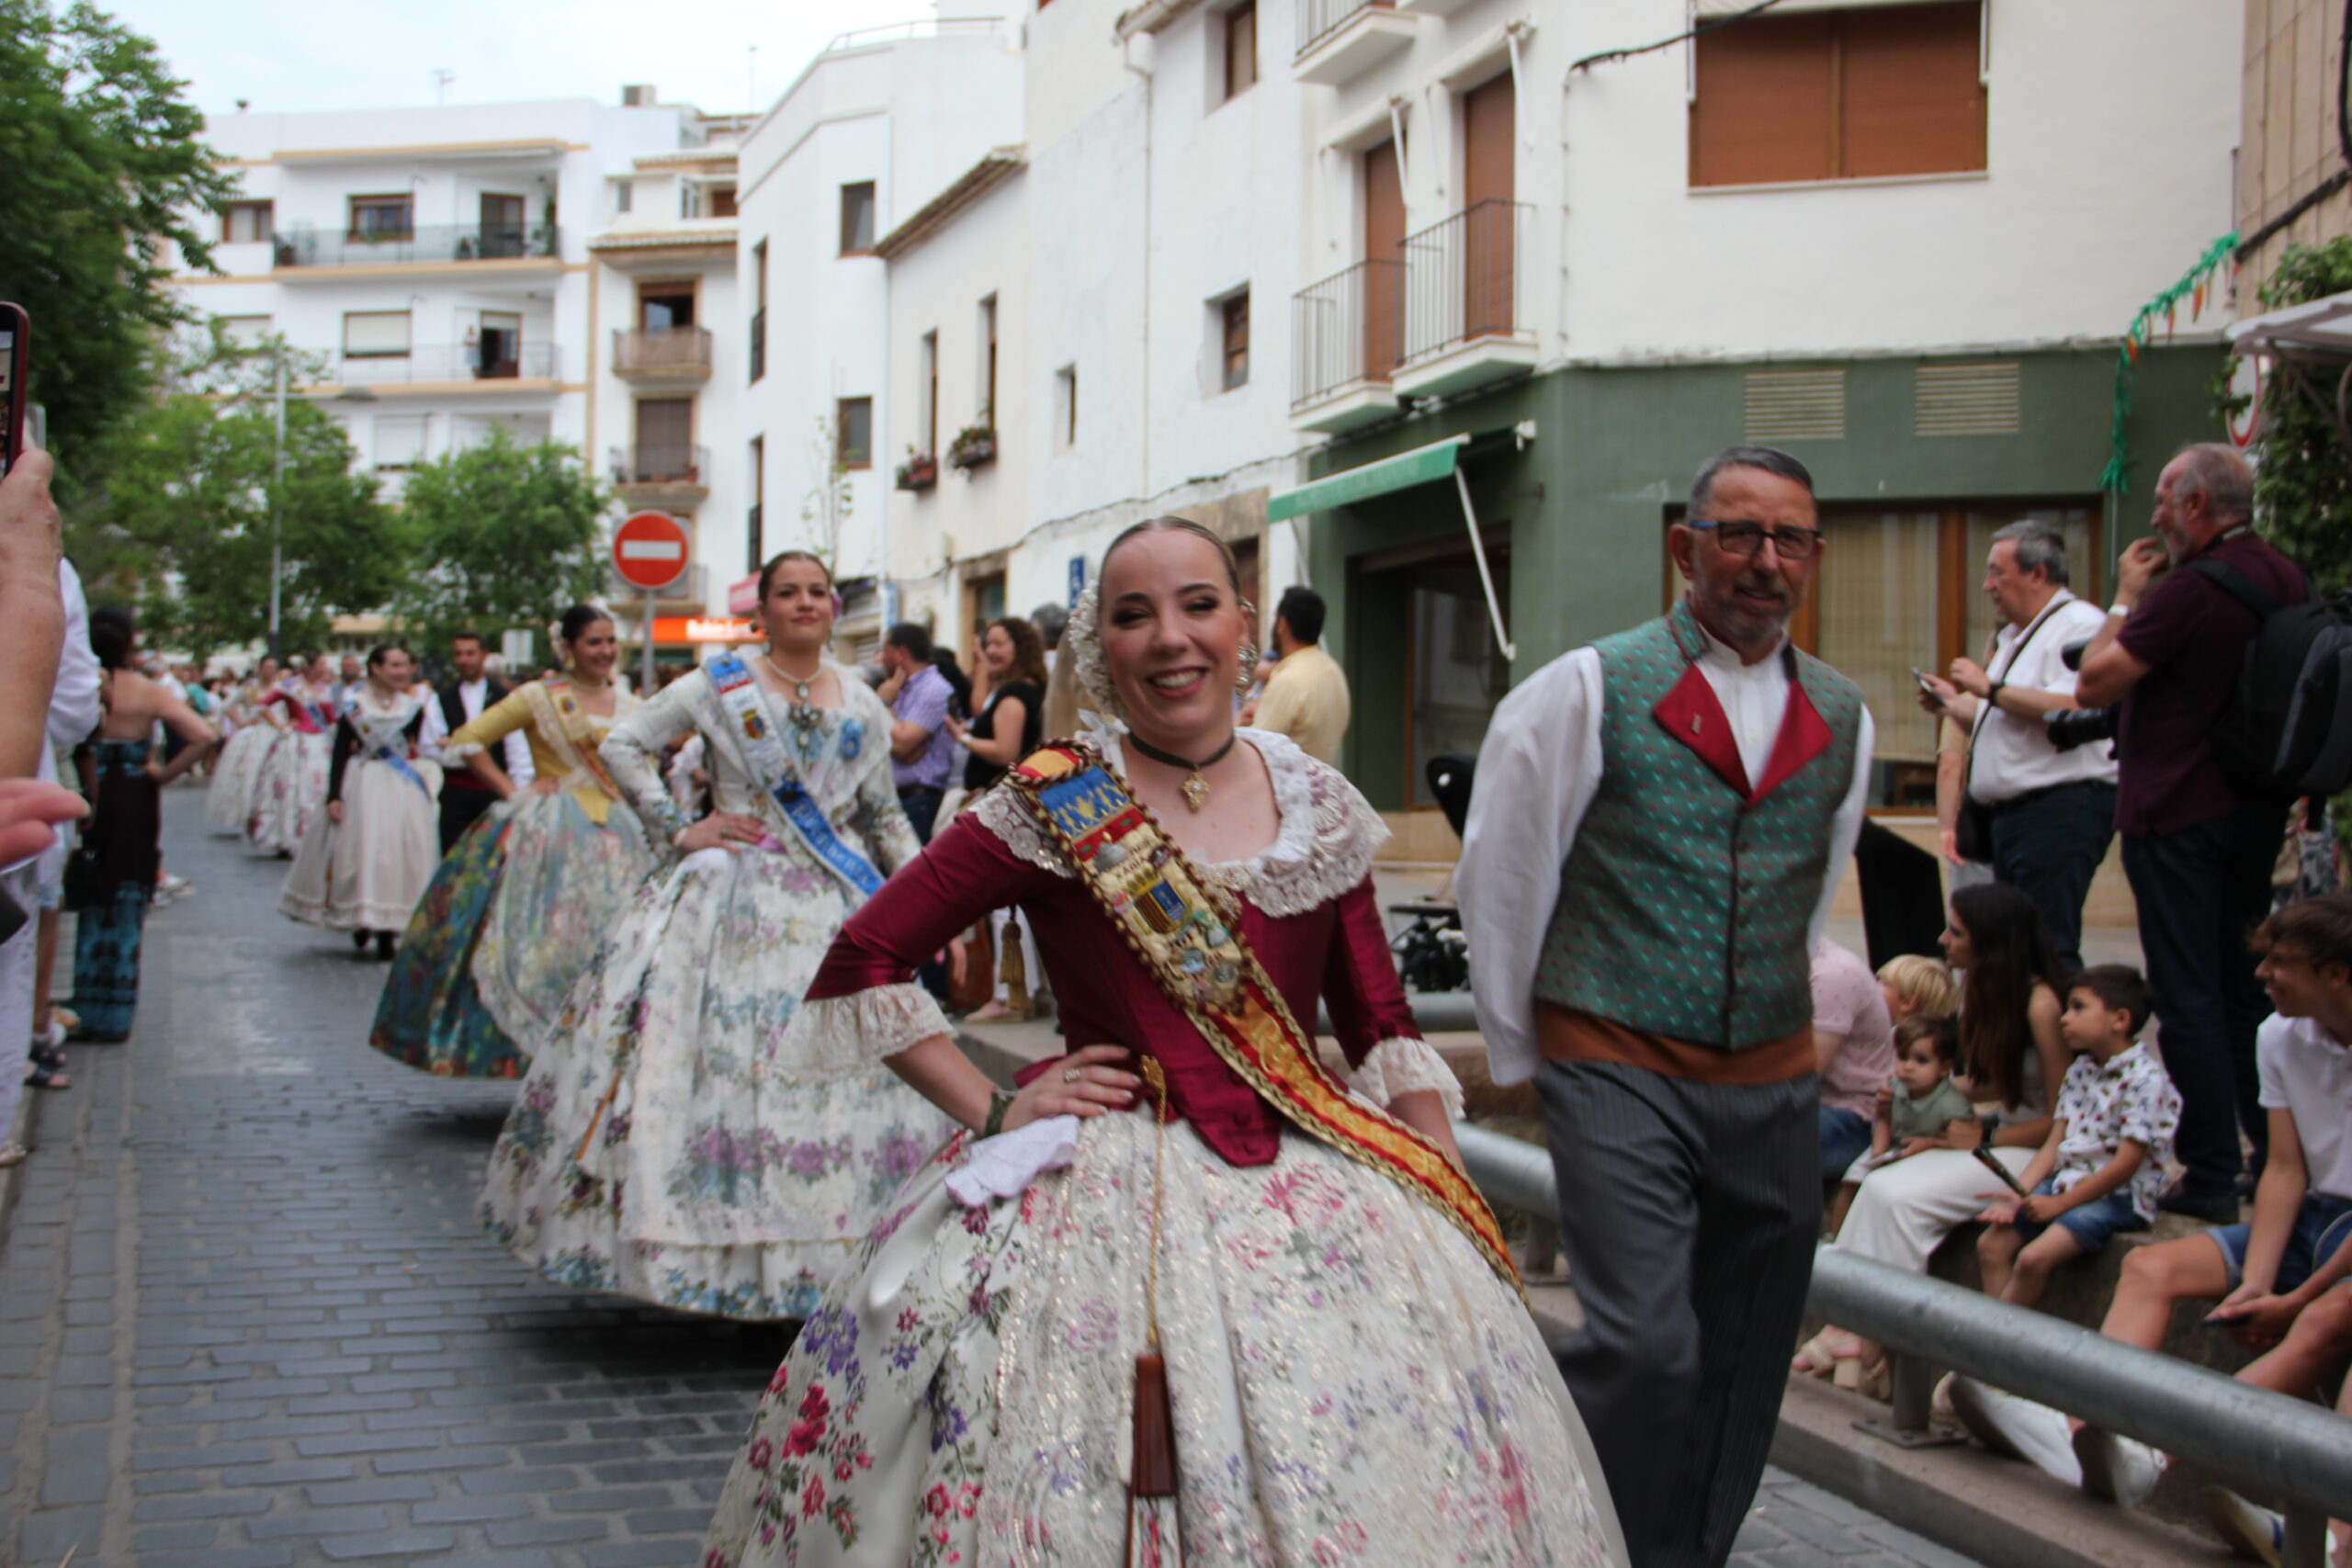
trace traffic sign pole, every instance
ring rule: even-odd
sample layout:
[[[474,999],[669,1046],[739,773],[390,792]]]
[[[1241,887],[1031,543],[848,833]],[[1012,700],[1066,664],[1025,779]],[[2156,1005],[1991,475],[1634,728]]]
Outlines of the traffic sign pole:
[[[642,623],[644,634],[643,663],[640,699],[649,698],[653,694],[656,660],[656,595],[653,590],[646,590],[642,603]]]

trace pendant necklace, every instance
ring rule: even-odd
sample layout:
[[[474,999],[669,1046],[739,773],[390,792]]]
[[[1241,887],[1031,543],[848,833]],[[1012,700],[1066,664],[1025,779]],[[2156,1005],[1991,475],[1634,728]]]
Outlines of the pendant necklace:
[[[811,690],[814,676],[803,678],[786,671],[775,662],[772,649],[763,653],[763,660],[780,682],[788,682],[793,688],[794,696],[787,712],[787,718],[806,750],[806,742],[823,723],[822,710],[812,702]]]
[[[1226,742],[1215,753],[1196,762],[1154,747],[1130,732],[1127,741],[1146,756],[1165,765],[1189,771],[1180,788],[1188,808],[1196,814],[1204,808],[1211,794],[1211,786],[1204,775],[1204,770],[1219,762],[1230,752],[1238,737],[1238,733],[1229,735]]]

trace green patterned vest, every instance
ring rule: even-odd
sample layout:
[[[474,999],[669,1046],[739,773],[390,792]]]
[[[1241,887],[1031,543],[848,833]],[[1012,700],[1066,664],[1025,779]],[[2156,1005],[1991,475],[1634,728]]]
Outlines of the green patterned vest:
[[[1764,779],[1751,799],[1727,718],[1694,665],[1705,640],[1689,609],[1679,603],[1668,615],[1595,643],[1604,673],[1603,775],[1566,860],[1533,987],[1536,998],[1678,1041],[1740,1052],[1803,1030],[1812,1018],[1807,928],[1824,886],[1834,816],[1851,786],[1862,701],[1858,688],[1826,664],[1794,650],[1791,704]]]

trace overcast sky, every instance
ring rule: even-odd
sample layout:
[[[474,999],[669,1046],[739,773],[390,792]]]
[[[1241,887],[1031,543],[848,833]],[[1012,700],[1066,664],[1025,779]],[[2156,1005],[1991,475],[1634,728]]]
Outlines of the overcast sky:
[[[640,0],[415,0],[360,5],[335,0],[99,0],[100,7],[152,39],[207,116],[230,115],[242,96],[257,111],[409,107],[436,102],[435,71],[455,72],[440,101],[471,104],[581,96],[616,105],[623,83],[651,83],[664,101],[688,101],[711,113],[766,108],[831,36],[842,31],[933,16],[930,0],[684,0],[662,6]],[[948,15],[988,15],[1001,6],[950,2]]]

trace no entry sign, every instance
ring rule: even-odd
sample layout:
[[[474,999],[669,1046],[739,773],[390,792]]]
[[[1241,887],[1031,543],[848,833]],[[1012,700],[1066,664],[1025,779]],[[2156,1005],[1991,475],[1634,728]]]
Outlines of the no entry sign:
[[[616,573],[626,582],[649,593],[670,586],[684,577],[689,564],[689,536],[683,523],[663,512],[646,512],[634,514],[622,524],[614,536],[614,563]]]

